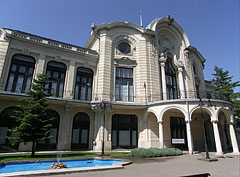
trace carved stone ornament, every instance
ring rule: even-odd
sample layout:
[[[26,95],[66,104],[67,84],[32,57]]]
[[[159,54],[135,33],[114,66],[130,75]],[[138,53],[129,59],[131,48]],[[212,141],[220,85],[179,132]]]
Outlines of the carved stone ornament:
[[[165,53],[163,52],[169,51],[173,52],[174,48],[174,46],[171,40],[165,35],[161,35],[159,41],[159,47],[160,45],[159,50],[160,53]]]
[[[119,59],[114,59],[116,65],[123,66],[121,65],[126,66],[132,66],[133,67],[137,65],[136,61],[134,60],[132,60],[127,57],[123,57]]]
[[[211,122],[216,124],[217,122],[218,124],[219,120],[211,120]]]

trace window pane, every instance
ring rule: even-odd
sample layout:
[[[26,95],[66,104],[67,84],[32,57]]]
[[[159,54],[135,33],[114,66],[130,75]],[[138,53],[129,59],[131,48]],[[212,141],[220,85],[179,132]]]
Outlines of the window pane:
[[[25,92],[29,90],[30,88],[32,79],[29,77],[27,80],[26,85]]]
[[[61,80],[64,80],[65,76],[65,74],[63,73],[61,73]]]
[[[136,131],[132,131],[132,146],[136,146],[137,144],[137,132]]]
[[[62,97],[63,95],[63,90],[64,84],[65,83],[61,82],[59,88],[59,97]]]
[[[133,82],[131,79],[129,82],[129,101],[133,101]]]
[[[81,143],[83,144],[87,144],[88,140],[88,130],[81,130]]]
[[[58,78],[58,72],[53,72],[53,78],[56,79]]]
[[[31,75],[33,74],[33,68],[31,66],[28,71],[28,74]]]
[[[119,146],[130,146],[130,131],[129,130],[125,131],[126,130],[120,130],[119,133]]]
[[[76,81],[76,82],[80,82],[80,76],[77,76]]]
[[[91,87],[88,87],[88,95],[87,100],[91,100]]]
[[[116,100],[119,100],[119,80],[116,80],[115,93]]]
[[[121,100],[124,101],[128,101],[128,84],[126,80],[122,80],[120,83],[120,90]]]
[[[49,140],[49,144],[56,144],[57,136],[57,129],[51,129],[50,137],[51,136],[52,136]]]
[[[86,87],[87,86],[83,85],[81,87],[81,94],[80,98],[81,100],[85,100],[86,91]]]
[[[86,77],[82,77],[82,83],[87,83],[87,78]]]
[[[19,71],[21,73],[25,73],[26,67],[24,66],[20,66]]]
[[[16,67],[18,67],[16,65],[12,65],[11,71],[16,71]]]
[[[120,69],[118,67],[116,70],[116,77],[120,77]]]
[[[8,82],[7,91],[11,91],[12,89],[14,78],[15,75],[14,74],[10,74],[9,81]]]
[[[5,144],[7,134],[8,130],[8,127],[0,127],[0,144]]]
[[[78,144],[79,140],[79,129],[73,129],[73,133],[72,142],[74,144]]]
[[[55,81],[52,82],[52,86],[51,90],[52,96],[56,96],[56,94],[57,82]]]
[[[79,91],[79,84],[76,84],[75,89],[75,99],[78,99]]]
[[[20,93],[22,90],[23,83],[24,77],[24,76],[19,75],[17,80],[16,91],[16,92]]]
[[[51,74],[51,71],[47,71],[47,74],[50,78]]]

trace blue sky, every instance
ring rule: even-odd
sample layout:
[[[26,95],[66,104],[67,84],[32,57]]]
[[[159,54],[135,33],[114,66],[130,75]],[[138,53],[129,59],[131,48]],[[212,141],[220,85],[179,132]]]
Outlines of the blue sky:
[[[212,79],[212,75],[215,64],[216,65],[230,71],[230,75],[234,76],[233,81],[240,80],[239,31],[239,23],[240,19],[239,10],[239,0],[148,0],[146,1],[140,0],[53,0],[0,0],[0,7],[1,11],[0,20],[0,26],[26,32],[64,42],[77,45],[84,47],[90,35],[91,27],[91,23],[99,24],[108,22],[119,21],[128,21],[139,25],[139,14],[141,9],[143,17],[143,26],[146,27],[150,22],[156,18],[171,15],[184,30],[189,38],[191,44],[199,50],[206,60],[205,71],[205,79]]]

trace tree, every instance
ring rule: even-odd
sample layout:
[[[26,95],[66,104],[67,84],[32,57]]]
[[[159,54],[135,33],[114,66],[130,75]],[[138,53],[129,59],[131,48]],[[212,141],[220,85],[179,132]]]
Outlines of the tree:
[[[48,107],[46,103],[46,97],[50,95],[48,94],[47,93],[47,89],[44,87],[49,83],[48,76],[45,74],[39,74],[38,76],[37,74],[37,79],[34,79],[33,83],[30,90],[27,93],[29,97],[25,99],[21,99],[21,100],[23,104],[16,106],[18,107],[23,111],[17,111],[17,112],[16,116],[12,116],[12,118],[16,120],[17,125],[14,129],[9,131],[11,131],[18,136],[13,137],[9,137],[9,139],[13,139],[15,143],[21,143],[32,142],[32,152],[31,156],[33,157],[35,154],[35,150],[36,142],[41,141],[45,141],[45,140],[50,138],[50,129],[52,126],[51,122],[55,119],[52,117],[47,116],[47,111]]]
[[[239,92],[235,93],[234,94],[234,90],[235,88],[240,86],[240,81],[234,82],[232,82],[232,80],[233,76],[229,76],[229,71],[223,71],[223,68],[218,68],[216,65],[214,69],[215,73],[211,75],[215,76],[214,77],[213,82],[215,85],[215,90],[217,94],[218,99],[234,102],[232,101],[237,100],[235,99],[239,98],[240,94]]]
[[[232,102],[234,106],[233,110],[234,112],[234,116],[236,116],[240,117],[240,92],[234,92],[234,88],[235,89],[240,86],[240,81],[234,82],[232,82],[232,80],[233,76],[229,76],[229,71],[223,71],[223,68],[218,68],[216,65],[214,69],[215,73],[211,75],[215,76],[214,77],[213,82],[215,85],[216,86],[215,89],[217,96],[218,99],[224,100]],[[236,120],[237,126],[239,125],[240,127],[240,120],[238,119]],[[238,126],[237,130],[240,132],[240,128]]]

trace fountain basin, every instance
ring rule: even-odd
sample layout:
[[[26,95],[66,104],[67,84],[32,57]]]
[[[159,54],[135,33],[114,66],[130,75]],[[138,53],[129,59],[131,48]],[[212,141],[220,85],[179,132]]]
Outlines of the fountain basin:
[[[35,162],[15,163],[10,163],[5,164],[5,166],[0,167],[0,176],[13,176],[28,175],[41,174],[64,173],[80,171],[99,170],[106,169],[123,168],[124,163],[130,163],[128,162],[123,162],[120,160],[99,159],[85,159],[83,160],[64,160],[60,161],[67,165],[67,168],[59,169],[50,169],[50,166],[54,163],[58,163],[55,161],[38,161],[34,163]]]

